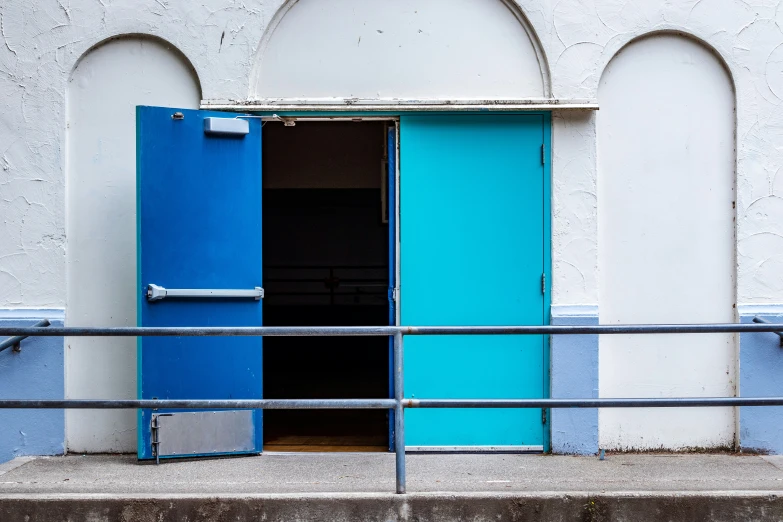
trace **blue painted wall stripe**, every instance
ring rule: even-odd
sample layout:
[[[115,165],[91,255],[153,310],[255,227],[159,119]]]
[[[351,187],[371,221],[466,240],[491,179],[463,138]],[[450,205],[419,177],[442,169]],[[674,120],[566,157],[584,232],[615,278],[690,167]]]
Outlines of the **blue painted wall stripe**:
[[[777,335],[770,333],[744,333],[740,335],[739,380],[739,395],[747,397],[760,396],[783,396],[783,348]],[[739,440],[741,449],[783,454],[783,407],[740,407],[739,416],[740,433]],[[751,323],[754,316],[758,316],[769,321],[783,324],[783,305],[752,305],[739,307],[740,323]]]
[[[598,398],[598,335],[564,335],[551,337],[551,397],[556,398]],[[598,409],[554,409],[551,415],[551,440],[552,452],[560,454],[590,455],[598,452]],[[551,310],[551,325],[599,325],[598,310],[597,306],[553,306]]]
[[[64,341],[62,337],[38,337],[23,340],[19,354],[8,348],[0,353],[0,399],[64,399]],[[8,461],[18,456],[37,455],[58,455],[65,453],[65,414],[63,410],[0,410],[0,462]],[[39,310],[28,310],[29,315],[24,318],[19,315],[12,319],[0,316],[0,326],[7,327],[30,326],[42,318],[49,318],[53,326],[63,326],[62,320],[56,320],[52,315],[46,316]],[[13,314],[22,313],[16,309]]]

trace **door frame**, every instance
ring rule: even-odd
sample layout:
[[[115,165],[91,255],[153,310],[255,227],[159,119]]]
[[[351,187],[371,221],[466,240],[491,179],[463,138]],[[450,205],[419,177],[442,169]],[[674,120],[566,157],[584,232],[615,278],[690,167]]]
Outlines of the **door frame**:
[[[342,113],[276,112],[274,113],[255,113],[243,115],[237,117],[259,118],[263,121],[289,122],[345,122],[384,121],[393,123],[395,128],[395,159],[394,163],[395,169],[394,175],[395,179],[394,209],[388,209],[389,213],[394,212],[395,238],[395,284],[393,290],[396,297],[395,302],[400,303],[400,289],[399,285],[400,279],[400,246],[399,199],[400,175],[399,154],[400,120],[399,114],[382,114],[366,113],[346,114]],[[400,325],[400,315],[399,306],[395,306],[395,325]]]
[[[390,217],[389,224],[392,224],[391,216],[393,212],[394,236],[394,285],[392,289],[394,300],[394,326],[400,325],[400,284],[400,259],[399,254],[400,250],[399,193],[399,180],[400,176],[399,157],[400,115],[354,114],[340,114],[326,113],[322,114],[302,113],[255,113],[244,115],[240,115],[236,117],[259,118],[264,122],[358,122],[377,121],[393,123],[395,135],[395,151],[386,150],[387,159],[390,154],[394,154],[394,208],[387,208]],[[388,452],[394,452],[394,411],[389,409],[388,444]],[[389,357],[389,367],[388,371],[390,398],[393,398],[393,358],[390,342]],[[386,133],[384,133],[384,143],[388,143]],[[262,155],[264,150],[262,145]]]
[[[400,177],[400,115],[418,112],[430,115],[486,115],[490,114],[507,115],[538,115],[543,117],[542,133],[543,199],[543,268],[543,325],[551,324],[551,290],[552,286],[551,247],[551,215],[552,117],[552,110],[500,110],[491,108],[479,110],[423,110],[412,107],[388,113],[389,106],[374,110],[367,108],[355,112],[343,110],[339,111],[324,111],[322,107],[313,107],[302,110],[284,110],[272,112],[263,111],[247,113],[248,106],[237,105],[221,105],[219,110],[245,112],[244,117],[257,118],[267,121],[385,121],[394,122],[396,130],[395,174],[395,280],[394,284],[396,325],[400,325],[401,297],[400,278]],[[543,371],[543,383],[542,398],[551,397],[550,336],[543,337],[542,357]],[[551,409],[542,409],[543,453],[551,452]],[[218,110],[207,104],[202,104],[202,109]]]

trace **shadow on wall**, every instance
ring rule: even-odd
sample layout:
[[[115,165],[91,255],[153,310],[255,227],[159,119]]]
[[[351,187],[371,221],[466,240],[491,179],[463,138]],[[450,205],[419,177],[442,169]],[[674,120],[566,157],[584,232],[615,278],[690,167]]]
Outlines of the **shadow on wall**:
[[[189,61],[171,44],[153,37],[129,36],[109,40],[88,51],[78,62],[68,82],[67,119],[67,320],[68,326],[136,326],[136,213],[135,106],[144,105],[198,108],[201,95],[199,80]],[[119,399],[136,397],[136,343],[134,338],[77,338],[68,339],[66,358],[66,397],[71,398]],[[136,445],[136,417],[133,411],[89,411],[71,410],[66,413],[68,450],[83,452],[134,452]]]
[[[735,323],[735,97],[732,80],[720,58],[704,45],[680,35],[662,33],[631,42],[609,62],[599,85],[598,142],[600,317],[601,324],[636,323]],[[732,396],[736,394],[737,338],[734,334],[694,336],[600,336],[600,397],[647,397]],[[608,449],[636,449],[733,446],[735,437],[735,414],[732,408],[600,411],[600,445]]]

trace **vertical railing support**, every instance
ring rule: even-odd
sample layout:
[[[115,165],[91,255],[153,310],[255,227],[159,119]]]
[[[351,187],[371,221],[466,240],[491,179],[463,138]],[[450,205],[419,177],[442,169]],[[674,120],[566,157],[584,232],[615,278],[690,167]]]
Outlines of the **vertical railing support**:
[[[394,364],[394,397],[396,402],[395,409],[395,441],[396,467],[396,492],[403,495],[406,491],[405,445],[404,426],[404,410],[403,406],[404,390],[403,351],[403,334],[399,331],[394,334],[394,344],[393,348]]]

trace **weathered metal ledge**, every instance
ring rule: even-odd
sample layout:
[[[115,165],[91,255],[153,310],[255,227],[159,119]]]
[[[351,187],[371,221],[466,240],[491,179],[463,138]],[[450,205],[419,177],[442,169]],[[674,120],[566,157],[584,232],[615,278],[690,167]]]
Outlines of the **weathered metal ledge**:
[[[334,98],[322,99],[286,98],[265,98],[254,100],[202,100],[201,109],[247,112],[268,112],[272,111],[289,112],[428,112],[460,111],[501,112],[566,110],[599,110],[597,100],[544,98],[508,99],[351,99]]]

